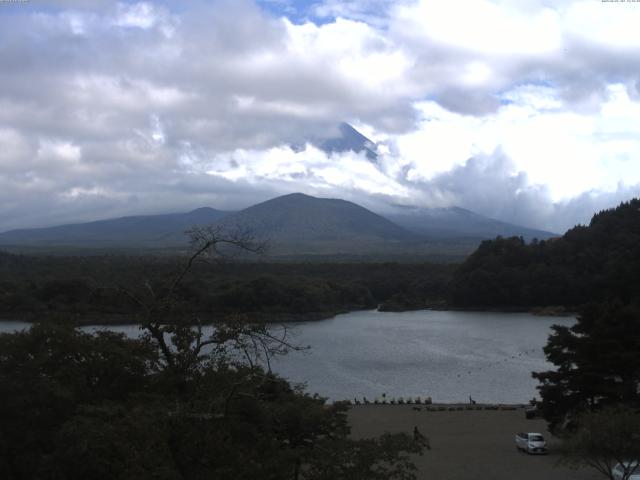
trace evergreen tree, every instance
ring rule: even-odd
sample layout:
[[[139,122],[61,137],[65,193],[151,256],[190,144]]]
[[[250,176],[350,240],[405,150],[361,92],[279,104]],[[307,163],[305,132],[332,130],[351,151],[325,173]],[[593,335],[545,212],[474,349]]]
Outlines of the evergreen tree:
[[[539,391],[542,397],[541,410],[553,429],[569,425],[576,416],[585,411],[595,411],[609,405],[619,405],[640,406],[640,308],[636,305],[623,305],[613,302],[605,304],[594,304],[584,308],[575,325],[571,327],[555,325],[544,350],[547,358],[556,368],[550,371],[533,373],[533,377],[540,381]]]

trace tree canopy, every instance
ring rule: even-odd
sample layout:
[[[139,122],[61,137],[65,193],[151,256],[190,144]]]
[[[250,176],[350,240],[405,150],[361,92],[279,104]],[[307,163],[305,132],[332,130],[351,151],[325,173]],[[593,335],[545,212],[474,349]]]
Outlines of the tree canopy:
[[[186,277],[176,290],[176,295],[184,300],[182,311],[209,320],[236,313],[251,313],[253,317],[307,320],[328,317],[344,311],[374,308],[381,303],[396,309],[415,309],[445,302],[454,265],[422,263],[416,264],[381,263],[275,263],[238,261],[217,263],[214,268],[203,262],[195,263],[190,276]],[[166,279],[174,277],[184,265],[185,256],[51,256],[17,255],[0,252],[0,316],[44,320],[57,317],[68,318],[87,324],[122,322],[138,309],[130,298],[124,298],[115,290],[101,287],[119,285],[131,290],[139,289],[143,278],[156,292],[166,288]]]
[[[640,198],[620,204],[617,208],[600,212],[594,215],[588,226],[576,226],[558,238],[527,243],[521,238],[500,238],[483,242],[479,247],[455,272],[451,289],[451,298],[454,305],[468,307],[526,307],[556,305],[575,307],[591,302],[615,298],[626,303],[640,297]]]
[[[185,298],[177,293],[182,281],[191,271],[194,263],[212,247],[238,240],[240,248],[249,248],[242,237],[219,237],[219,232],[200,231],[205,236],[196,238],[195,252],[175,277],[167,279],[161,289],[146,283],[133,290],[118,286],[116,290],[139,308],[136,317],[144,334],[136,340],[106,331],[89,334],[67,323],[34,324],[29,330],[0,336],[0,476],[9,480],[140,479],[212,479],[223,480],[264,479],[323,480],[336,479],[413,479],[415,470],[410,455],[421,453],[424,445],[406,434],[385,435],[379,438],[356,440],[350,438],[345,403],[327,404],[325,399],[296,388],[263,367],[260,360],[294,347],[282,336],[276,336],[266,325],[237,314],[216,325],[212,336],[204,337],[198,319],[183,310]]]
[[[602,304],[594,304],[584,308],[575,325],[569,327],[555,325],[544,350],[547,358],[556,368],[549,371],[532,373],[540,382],[539,390],[542,398],[541,408],[552,429],[570,425],[572,420],[585,411],[596,411],[610,405],[624,405],[640,407],[640,309],[638,305],[610,302]]]
[[[579,416],[579,426],[573,434],[565,438],[564,447],[564,460],[570,464],[590,466],[611,480],[628,480],[632,474],[640,471],[640,410],[626,407],[609,407],[595,412],[585,412]],[[614,476],[614,468],[619,476]]]

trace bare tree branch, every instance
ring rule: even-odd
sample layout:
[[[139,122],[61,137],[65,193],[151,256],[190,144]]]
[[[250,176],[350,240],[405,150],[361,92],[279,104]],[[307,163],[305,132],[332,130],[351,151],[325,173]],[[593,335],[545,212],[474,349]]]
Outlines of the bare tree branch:
[[[192,252],[185,264],[170,282],[168,288],[163,291],[156,290],[148,280],[144,284],[144,296],[134,294],[130,289],[120,287],[118,289],[142,309],[141,326],[159,347],[165,362],[170,368],[192,369],[204,355],[221,354],[227,351],[241,352],[252,370],[262,361],[266,361],[266,368],[271,371],[271,356],[288,353],[288,351],[305,349],[288,341],[288,329],[281,325],[282,333],[276,336],[265,323],[250,322],[244,315],[235,315],[215,325],[214,331],[207,339],[204,335],[200,318],[195,317],[195,322],[176,324],[174,317],[168,323],[165,315],[176,308],[178,300],[177,291],[199,260],[213,259],[217,261],[228,260],[233,252],[256,254],[261,254],[267,249],[267,243],[256,241],[250,230],[240,227],[230,230],[215,225],[195,226],[185,232],[189,237]],[[215,347],[205,354],[207,347]]]

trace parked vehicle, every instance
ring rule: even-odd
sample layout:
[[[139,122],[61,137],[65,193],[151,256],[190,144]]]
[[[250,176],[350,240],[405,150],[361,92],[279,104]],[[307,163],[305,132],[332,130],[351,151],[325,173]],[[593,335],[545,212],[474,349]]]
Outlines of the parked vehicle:
[[[546,442],[542,434],[538,433],[518,433],[515,437],[516,448],[521,451],[524,451],[531,454],[547,454],[547,449]]]
[[[637,461],[633,462],[624,462],[624,464],[619,463],[615,465],[612,471],[614,480],[620,480],[624,479],[625,469],[626,467],[627,471],[635,469],[632,474],[628,478],[628,480],[640,480],[640,466]]]

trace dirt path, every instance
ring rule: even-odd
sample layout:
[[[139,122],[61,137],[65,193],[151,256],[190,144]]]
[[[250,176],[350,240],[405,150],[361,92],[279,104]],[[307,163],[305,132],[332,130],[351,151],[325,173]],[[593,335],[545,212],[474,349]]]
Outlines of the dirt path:
[[[592,480],[604,478],[591,469],[574,470],[558,464],[557,441],[548,435],[544,420],[526,420],[523,409],[508,410],[415,411],[412,406],[361,405],[352,407],[349,413],[353,436],[357,438],[376,436],[385,432],[404,432],[411,434],[415,425],[429,439],[432,449],[415,460],[419,470],[418,478],[433,480]],[[550,453],[544,456],[535,456],[517,452],[513,437],[520,431],[543,433],[548,440]]]

